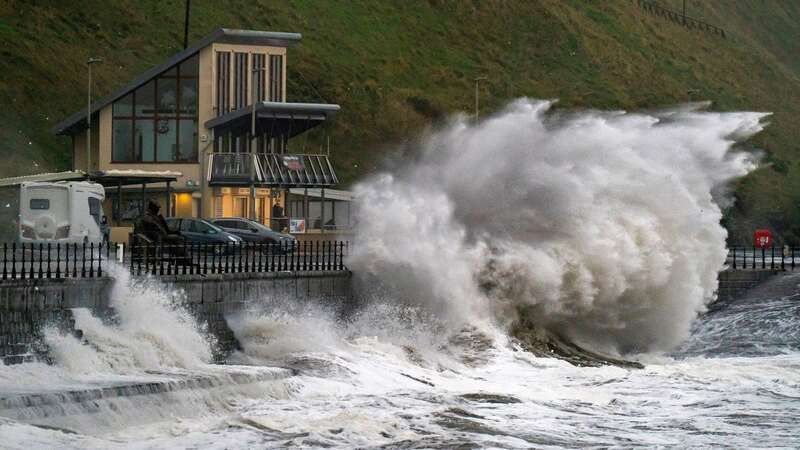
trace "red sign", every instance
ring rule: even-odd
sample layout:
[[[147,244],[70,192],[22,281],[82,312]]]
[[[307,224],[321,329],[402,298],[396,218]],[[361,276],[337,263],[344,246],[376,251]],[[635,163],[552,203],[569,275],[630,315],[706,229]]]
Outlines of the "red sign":
[[[283,164],[287,169],[292,170],[303,170],[305,167],[302,159],[298,156],[283,156]]]
[[[766,229],[757,229],[754,233],[754,247],[761,248],[766,248],[772,245],[772,239],[770,231]]]

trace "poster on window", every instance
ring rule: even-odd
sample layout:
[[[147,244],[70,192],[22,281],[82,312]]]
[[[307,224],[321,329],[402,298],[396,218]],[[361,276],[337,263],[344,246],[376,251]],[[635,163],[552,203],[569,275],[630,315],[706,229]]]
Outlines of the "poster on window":
[[[305,223],[305,219],[291,219],[289,229],[290,233],[305,233],[306,228]]]

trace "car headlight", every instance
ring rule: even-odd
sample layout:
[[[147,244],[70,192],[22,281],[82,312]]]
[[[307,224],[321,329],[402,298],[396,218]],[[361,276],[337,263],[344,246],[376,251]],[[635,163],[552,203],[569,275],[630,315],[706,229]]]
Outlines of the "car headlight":
[[[230,236],[227,236],[230,241],[235,243],[240,241],[234,237],[229,235]]]

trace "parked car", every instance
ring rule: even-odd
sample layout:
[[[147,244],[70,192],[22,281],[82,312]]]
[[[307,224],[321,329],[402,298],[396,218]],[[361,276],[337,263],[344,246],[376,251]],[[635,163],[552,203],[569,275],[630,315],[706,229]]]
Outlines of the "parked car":
[[[236,235],[246,242],[251,242],[269,244],[278,244],[283,251],[290,252],[295,250],[296,240],[294,236],[274,231],[262,224],[248,219],[242,218],[234,217],[232,218],[219,218],[210,220],[210,222],[220,227],[227,232]]]
[[[228,246],[222,247],[226,244],[232,244],[237,245],[241,243],[242,239],[203,219],[195,218],[167,218],[166,221],[170,231],[177,232],[186,239],[187,244],[219,244],[213,248],[216,253],[223,253]]]
[[[18,241],[24,243],[102,243],[103,239],[102,223],[103,219],[102,202],[105,197],[104,187],[99,184],[90,182],[65,182],[29,182],[20,184],[19,199],[19,230]]]

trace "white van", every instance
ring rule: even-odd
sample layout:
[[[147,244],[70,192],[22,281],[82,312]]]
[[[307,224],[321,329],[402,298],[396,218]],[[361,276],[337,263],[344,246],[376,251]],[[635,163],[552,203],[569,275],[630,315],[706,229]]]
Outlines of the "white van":
[[[104,240],[100,225],[103,221],[102,201],[105,197],[104,189],[100,184],[89,182],[29,182],[20,184],[19,223],[19,241],[23,243],[100,243]]]

